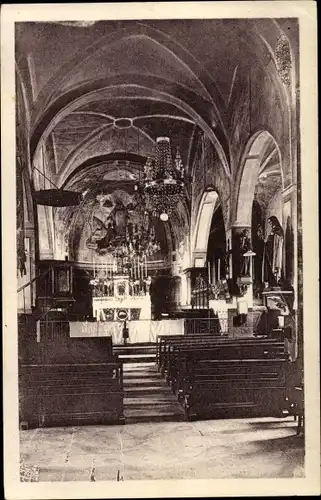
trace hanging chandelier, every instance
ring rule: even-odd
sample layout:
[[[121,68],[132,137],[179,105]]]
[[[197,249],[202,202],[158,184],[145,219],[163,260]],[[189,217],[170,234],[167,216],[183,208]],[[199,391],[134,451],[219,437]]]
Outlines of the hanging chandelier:
[[[177,149],[174,161],[172,157],[170,139],[167,137],[157,137],[156,157],[155,161],[148,157],[144,169],[144,177],[142,186],[137,189],[144,198],[146,210],[163,221],[167,221],[179,203],[185,196],[185,171],[179,150]]]

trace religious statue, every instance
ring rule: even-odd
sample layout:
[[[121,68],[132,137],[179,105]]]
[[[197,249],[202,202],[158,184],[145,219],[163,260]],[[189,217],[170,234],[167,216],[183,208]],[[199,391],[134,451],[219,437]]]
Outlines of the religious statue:
[[[58,280],[58,292],[69,292],[69,286],[68,275],[68,271],[63,269],[58,271],[57,282]]]
[[[271,216],[268,220],[268,229],[269,233],[265,242],[263,262],[263,276],[264,282],[269,284],[270,287],[278,286],[282,276],[282,265],[283,249],[284,235],[283,230],[276,216]]]
[[[227,243],[227,247],[226,251],[224,255],[224,260],[225,276],[228,280],[230,277],[230,257],[232,253],[232,251],[230,248],[230,242],[228,239]]]
[[[27,258],[26,257],[26,253],[24,248],[23,245],[17,245],[17,253],[18,267],[20,272],[20,276],[22,277],[27,275],[26,262]]]
[[[119,246],[125,242],[126,242],[126,230],[128,219],[128,215],[127,208],[122,201],[119,199],[114,200],[110,195],[97,195],[96,200],[98,204],[93,211],[92,218],[91,236],[87,241],[87,247],[94,249],[97,253],[102,255],[109,252],[108,251],[111,245]]]
[[[123,201],[117,200],[113,211],[111,215],[117,234],[117,236],[121,238],[125,238],[126,234],[126,230],[127,220],[128,216],[126,208],[122,202]]]
[[[246,255],[251,249],[251,242],[249,237],[249,233],[248,229],[244,229],[241,234],[240,237],[240,276],[243,277],[249,277],[250,275],[250,268],[251,260],[250,262],[251,257]]]

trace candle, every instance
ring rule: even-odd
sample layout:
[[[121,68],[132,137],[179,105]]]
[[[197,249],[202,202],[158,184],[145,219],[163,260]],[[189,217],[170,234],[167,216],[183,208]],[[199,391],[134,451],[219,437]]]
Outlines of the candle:
[[[220,259],[218,259],[218,281],[220,281]]]
[[[208,260],[208,282],[211,283],[210,268],[210,263]]]
[[[212,269],[212,282],[214,286],[216,281],[215,270],[215,260],[214,258]]]
[[[147,257],[145,254],[145,276],[147,279]]]
[[[279,328],[284,328],[284,316],[278,316],[278,322]]]

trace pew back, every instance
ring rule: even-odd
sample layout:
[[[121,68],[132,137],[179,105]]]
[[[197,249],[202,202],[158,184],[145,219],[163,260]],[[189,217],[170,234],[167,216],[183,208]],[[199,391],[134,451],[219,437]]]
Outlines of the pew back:
[[[249,359],[245,360],[201,360],[189,367],[184,378],[183,385],[180,390],[180,397],[189,418],[226,416],[230,414],[234,417],[238,415],[239,410],[243,416],[245,410],[250,410],[251,416],[280,416],[286,407],[286,369],[287,363],[285,359],[276,359],[262,360]]]
[[[20,365],[19,373],[20,417],[21,421],[27,422],[29,427],[60,425],[76,425],[86,423],[105,423],[114,422],[123,423],[123,377],[122,364],[119,362],[109,363],[71,364]]]
[[[239,338],[214,337],[210,335],[201,335],[197,337],[173,337],[160,339],[158,363],[159,367],[184,407],[188,418],[204,417],[214,418],[218,416],[237,416],[237,411],[248,411],[252,414],[263,415],[280,414],[281,410],[286,407],[286,376],[288,364],[288,358],[284,348],[284,343],[273,339],[258,339],[253,337]]]

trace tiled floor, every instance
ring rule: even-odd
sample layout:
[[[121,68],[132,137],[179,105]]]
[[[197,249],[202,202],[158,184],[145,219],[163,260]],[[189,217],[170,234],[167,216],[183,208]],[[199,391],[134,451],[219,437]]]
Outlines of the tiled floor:
[[[303,437],[295,435],[295,422],[290,419],[279,420],[270,418],[259,419],[201,421],[197,422],[159,422],[128,424],[124,426],[95,426],[39,429],[21,432],[21,455],[26,465],[36,465],[40,467],[39,481],[103,480],[114,480],[147,479],[244,478],[303,477],[304,456],[303,445]]]

